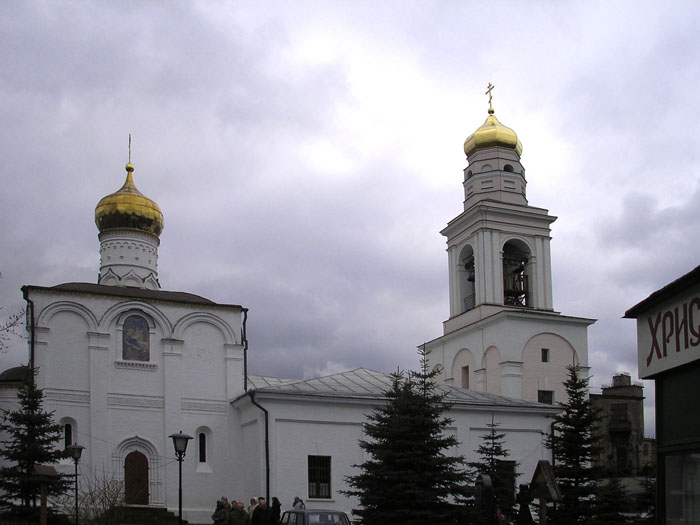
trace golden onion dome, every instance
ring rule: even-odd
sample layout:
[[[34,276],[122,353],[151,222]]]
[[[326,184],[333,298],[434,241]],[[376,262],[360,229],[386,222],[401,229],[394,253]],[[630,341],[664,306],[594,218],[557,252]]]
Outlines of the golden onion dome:
[[[494,147],[500,147],[514,150],[520,156],[522,153],[522,146],[515,132],[511,129],[501,124],[495,116],[493,108],[488,108],[489,115],[482,126],[469,136],[464,143],[464,151],[468,158],[473,152]]]
[[[126,229],[138,230],[158,237],[163,230],[163,215],[158,205],[138,191],[134,184],[132,176],[135,167],[129,162],[126,166],[127,175],[125,183],[118,191],[102,198],[95,209],[95,222],[100,232],[111,230]]]

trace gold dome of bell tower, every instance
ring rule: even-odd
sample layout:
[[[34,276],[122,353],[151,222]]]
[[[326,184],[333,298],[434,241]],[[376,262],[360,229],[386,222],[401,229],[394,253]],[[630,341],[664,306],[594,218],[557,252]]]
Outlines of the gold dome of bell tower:
[[[522,146],[515,132],[511,129],[503,125],[495,116],[495,112],[492,106],[492,97],[491,93],[493,86],[490,82],[486,93],[489,95],[489,103],[488,116],[484,123],[473,133],[468,137],[464,143],[464,151],[467,157],[477,151],[495,147],[499,147],[514,150],[520,157],[522,153]]]

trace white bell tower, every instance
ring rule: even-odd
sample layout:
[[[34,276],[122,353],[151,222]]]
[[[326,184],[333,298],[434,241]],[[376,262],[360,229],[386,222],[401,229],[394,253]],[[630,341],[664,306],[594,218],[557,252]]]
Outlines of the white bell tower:
[[[521,162],[522,146],[515,132],[500,123],[491,104],[491,91],[494,87],[489,83],[489,106],[487,120],[463,143],[468,164],[464,171],[464,211],[450,222],[441,232],[447,243],[449,278],[450,318],[443,323],[444,336],[425,344],[430,366],[440,368],[442,381],[458,386],[537,401],[553,402],[562,400],[566,365],[574,363],[587,367],[587,328],[594,320],[564,316],[553,309],[550,240],[550,226],[556,219],[545,209],[530,206],[527,200],[525,170]]]

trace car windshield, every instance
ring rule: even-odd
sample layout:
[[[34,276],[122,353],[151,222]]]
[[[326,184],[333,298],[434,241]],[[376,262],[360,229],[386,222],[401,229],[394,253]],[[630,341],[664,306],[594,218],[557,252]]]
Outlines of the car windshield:
[[[312,511],[307,513],[307,517],[309,525],[323,524],[332,525],[349,525],[349,522],[347,518],[343,513],[337,512]]]

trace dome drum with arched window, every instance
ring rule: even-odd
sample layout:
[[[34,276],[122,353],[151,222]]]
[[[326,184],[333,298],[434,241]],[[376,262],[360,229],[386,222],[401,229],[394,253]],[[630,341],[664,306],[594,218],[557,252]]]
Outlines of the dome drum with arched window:
[[[464,151],[467,156],[468,164],[464,171],[465,210],[480,200],[492,200],[521,205],[527,205],[525,171],[520,161],[522,146],[515,132],[499,122],[495,116],[493,108],[488,108],[489,115],[483,125],[468,137],[464,143]]]

